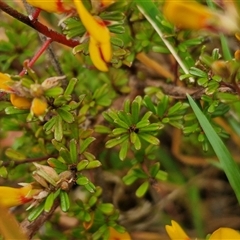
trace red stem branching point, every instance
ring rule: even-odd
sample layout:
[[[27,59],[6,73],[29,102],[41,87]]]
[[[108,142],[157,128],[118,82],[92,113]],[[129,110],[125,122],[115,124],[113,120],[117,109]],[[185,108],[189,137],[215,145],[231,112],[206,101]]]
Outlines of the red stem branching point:
[[[49,28],[38,21],[36,19],[32,20],[28,17],[12,8],[4,2],[5,1],[0,0],[0,9],[9,15],[27,25],[34,29],[40,33],[53,40],[51,41],[56,42],[57,42],[72,48],[80,44],[78,41],[70,39],[67,39],[64,35],[57,32]]]
[[[48,47],[51,44],[52,40],[53,39],[48,39],[42,46],[34,56],[29,62],[27,66],[28,66],[30,69],[42,54]],[[25,74],[26,70],[24,69],[20,72],[19,76],[23,76]]]
[[[30,19],[31,21],[36,20],[37,20],[37,19],[39,15],[42,10],[40,8],[36,8],[32,15],[31,15]]]

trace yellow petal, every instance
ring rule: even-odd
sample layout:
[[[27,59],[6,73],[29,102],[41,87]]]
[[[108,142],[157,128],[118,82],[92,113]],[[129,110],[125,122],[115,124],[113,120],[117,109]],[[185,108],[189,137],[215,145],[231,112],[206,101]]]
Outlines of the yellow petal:
[[[110,231],[109,240],[130,240],[132,239],[129,234],[128,232],[122,233],[120,233],[113,228],[111,227],[109,227],[109,233]]]
[[[34,98],[32,102],[31,108],[31,112],[36,116],[41,116],[45,114],[47,110],[48,105],[45,99],[41,98]]]
[[[75,4],[77,11],[82,22],[85,27],[90,35],[95,38],[95,40],[101,43],[105,43],[110,41],[110,34],[108,29],[105,25],[103,21],[100,19],[95,19],[87,10],[84,6],[81,0],[73,0],[73,1]]]
[[[20,109],[30,109],[31,105],[31,99],[25,98],[26,97],[21,97],[17,95],[12,93],[11,95],[10,93],[10,100],[13,106],[14,106]]]
[[[110,62],[112,57],[112,50],[110,41],[106,43],[101,43],[100,45],[100,49],[102,57],[103,58],[105,62]]]
[[[27,184],[29,185],[19,188],[3,187],[2,185],[0,188],[0,204],[8,208],[15,206],[21,205],[26,203],[32,200],[34,193],[34,191],[32,191],[32,186],[31,184]]]
[[[69,12],[73,10],[74,8],[74,4],[73,6],[72,0],[63,0],[65,1],[57,0],[50,0],[52,1],[46,0],[27,0],[28,3],[33,6],[37,8],[40,8],[45,11],[54,13],[58,13]]]
[[[172,240],[190,240],[190,239],[184,231],[177,222],[176,222],[172,220],[171,222],[172,226],[168,225],[165,226],[165,228],[168,234],[171,239]]]
[[[108,68],[106,63],[102,58],[100,46],[98,42],[92,37],[90,35],[89,49],[89,53],[92,61],[94,65],[97,69],[101,71],[106,72],[108,71]]]
[[[0,73],[0,91],[2,91],[11,92],[12,90],[10,86],[10,85],[14,83],[14,82],[10,77],[9,75],[2,73]]]
[[[233,229],[229,228],[220,228],[218,229],[214,232],[213,233],[210,237],[209,240],[232,240],[237,239],[239,240],[240,238],[240,233]]]
[[[194,1],[190,1],[186,3],[186,1],[180,0],[166,0],[163,9],[163,13],[168,20],[175,25],[180,28],[187,29],[191,29],[195,30],[209,27],[212,23],[217,21],[218,20],[217,16],[206,7]]]

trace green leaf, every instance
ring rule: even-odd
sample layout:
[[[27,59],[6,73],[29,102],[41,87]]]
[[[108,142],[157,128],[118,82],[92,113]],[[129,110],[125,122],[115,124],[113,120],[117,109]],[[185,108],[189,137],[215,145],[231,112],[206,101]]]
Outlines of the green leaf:
[[[54,131],[54,136],[55,140],[60,141],[62,140],[63,136],[63,131],[62,126],[63,128],[62,123],[62,118],[60,116],[56,116],[56,121]]]
[[[69,144],[70,154],[71,159],[72,163],[76,163],[78,160],[78,153],[77,146],[78,148],[77,141],[74,139],[72,139]]]
[[[160,167],[160,163],[158,162],[156,163],[150,167],[149,171],[150,175],[154,178],[158,172]]]
[[[142,128],[140,128],[139,133],[141,134],[143,132],[154,132],[158,131],[158,130],[163,128],[164,126],[163,124],[159,123],[153,123],[149,125]]]
[[[120,152],[119,153],[119,157],[121,161],[122,159],[122,161],[126,158],[129,146],[129,142],[128,141],[124,141],[121,145]]]
[[[139,132],[139,137],[146,141],[146,142],[150,143],[154,145],[159,145],[160,143],[159,139],[147,133],[145,133],[141,132],[140,134]]]
[[[44,95],[48,97],[56,97],[62,94],[63,93],[63,89],[60,87],[55,87],[48,89],[44,91]]]
[[[83,141],[80,145],[80,154],[82,154],[89,146],[96,138],[92,137],[90,137],[84,140]]]
[[[10,102],[0,101],[0,111],[7,109],[6,108],[11,106],[12,108],[12,106]]]
[[[163,115],[165,112],[168,106],[169,100],[168,96],[164,95],[164,96],[158,104],[157,107],[156,112],[157,110],[157,114],[159,117],[163,117]]]
[[[28,220],[31,222],[38,218],[42,212],[43,212],[45,203],[43,201],[42,203],[33,209],[28,216]]]
[[[63,170],[67,170],[68,168],[68,166],[62,162],[58,160],[55,158],[49,158],[47,161],[49,165],[50,166],[57,169]]]
[[[72,78],[69,82],[67,87],[64,93],[64,97],[65,96],[71,95],[73,91],[78,80],[76,78]]]
[[[181,102],[177,102],[176,104],[169,108],[168,113],[168,117],[170,117],[170,116],[175,114],[181,109],[182,105],[182,103]]]
[[[122,143],[128,139],[129,135],[127,134],[123,135],[119,136],[121,137],[111,139],[107,141],[105,145],[107,149],[108,148],[111,148]]]
[[[54,202],[54,193],[52,192],[47,196],[44,206],[44,210],[45,212],[49,212],[51,209]]]
[[[149,117],[153,114],[151,113],[153,112],[149,111],[145,113],[141,120],[142,121],[148,121]]]
[[[144,196],[147,191],[149,187],[149,183],[150,182],[146,181],[144,183],[140,185],[140,186],[136,191],[136,196],[140,198]]]
[[[136,124],[138,122],[140,110],[141,102],[141,97],[138,96],[132,103],[131,106],[131,111],[133,122],[133,124]]]
[[[26,156],[20,152],[11,148],[8,148],[5,152],[5,154],[8,158],[19,161],[26,159]]]
[[[124,133],[127,133],[129,131],[125,128],[116,128],[112,131],[113,135],[118,136],[116,135],[120,135]]]
[[[111,129],[109,127],[102,125],[95,125],[94,128],[95,132],[99,133],[103,133],[107,134],[111,132]]]
[[[162,181],[165,181],[167,178],[168,174],[165,172],[161,170],[159,170],[155,176],[155,179]]]
[[[96,196],[91,196],[89,200],[88,199],[88,204],[91,208],[92,207],[97,203],[98,199]]]
[[[53,129],[56,123],[56,116],[54,116],[50,119],[44,124],[43,129],[47,132],[48,132]]]
[[[139,129],[144,128],[150,124],[149,120],[147,120],[141,121],[143,120],[139,121],[136,125],[136,129]]]
[[[86,169],[91,169],[99,167],[102,165],[100,161],[96,160],[94,160],[90,162],[89,163],[86,167]]]
[[[123,177],[123,181],[126,185],[130,185],[135,182],[138,178],[136,175],[132,174],[127,174],[127,175]]]
[[[96,188],[92,182],[90,182],[87,184],[83,186],[86,188],[87,192],[88,190],[90,193],[94,193],[96,189]]]
[[[118,115],[119,119],[126,123],[128,126],[132,125],[133,123],[132,115],[130,113],[122,111],[118,111]]]
[[[84,169],[85,169],[89,162],[88,160],[82,160],[78,163],[77,168],[77,170],[80,171]]]
[[[70,154],[70,153],[67,149],[61,148],[59,152],[60,155],[67,164],[72,164],[72,160]]]
[[[6,178],[8,174],[8,172],[5,166],[1,166],[0,169],[0,177],[2,178]]]
[[[151,112],[156,113],[156,110],[154,104],[153,104],[151,99],[147,94],[144,98],[143,102],[145,105]]]
[[[139,136],[136,134],[137,135],[136,138],[134,145],[134,146],[136,150],[140,150],[142,145],[141,146],[141,142]]]
[[[98,205],[98,209],[103,213],[106,215],[111,215],[113,213],[114,209],[114,208],[113,204],[109,203],[102,203]]]
[[[70,207],[70,202],[69,197],[67,192],[63,191],[61,191],[60,194],[60,206],[63,212],[67,212]]]
[[[235,193],[239,203],[240,203],[240,191],[239,187],[240,175],[240,171],[237,163],[235,162],[227,148],[224,144],[211,125],[208,120],[191,97],[187,93],[187,97],[192,108],[201,126],[204,131],[206,136],[210,143],[218,158],[229,181],[229,182],[233,189]]]
[[[135,168],[132,170],[134,175],[139,178],[147,178],[148,176],[142,169],[138,168]]]
[[[128,129],[129,127],[129,125],[125,122],[121,120],[118,118],[113,121],[120,126],[120,127]]]
[[[77,181],[76,181],[78,185],[83,186],[89,183],[89,179],[88,178],[84,176],[79,176],[81,177],[78,177]]]
[[[195,76],[203,78],[207,78],[208,77],[206,72],[195,67],[191,67],[189,70],[189,73]]]
[[[5,109],[5,113],[8,115],[15,114],[22,114],[29,113],[29,110],[23,110],[16,108],[12,106],[10,106]]]
[[[68,123],[72,123],[74,121],[74,117],[71,113],[67,111],[62,108],[58,108],[60,109],[57,109],[57,111],[60,116],[64,121]]]

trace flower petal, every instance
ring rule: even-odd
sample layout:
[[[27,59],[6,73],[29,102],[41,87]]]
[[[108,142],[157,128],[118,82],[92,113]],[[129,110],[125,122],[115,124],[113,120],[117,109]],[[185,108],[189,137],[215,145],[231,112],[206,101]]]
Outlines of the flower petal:
[[[101,50],[100,46],[101,46],[94,38],[90,36],[89,49],[89,53],[92,61],[96,68],[101,71],[106,72],[108,71],[108,68],[106,63],[103,59],[102,57]]]
[[[33,6],[37,8],[39,8],[45,11],[55,13],[71,12],[74,8],[74,6],[71,0],[63,0],[65,1],[57,0],[50,0],[52,1],[44,0],[27,0],[28,3]]]
[[[0,73],[0,91],[8,92],[12,92],[12,90],[10,86],[15,82],[10,78],[10,76],[8,74]]]
[[[73,0],[73,1],[75,4],[77,11],[82,22],[85,27],[90,35],[95,38],[95,40],[101,43],[105,43],[110,41],[110,34],[108,29],[105,25],[103,21],[100,19],[95,19],[87,10],[84,6],[81,0]]]
[[[172,220],[171,222],[172,226],[168,225],[165,226],[165,228],[168,234],[171,239],[172,240],[190,240],[190,239],[184,231],[177,222],[176,222]]]
[[[12,93],[11,95],[10,93],[10,100],[13,106],[17,107],[15,108],[24,109],[30,109],[31,105],[31,100],[27,98],[18,96],[18,95]]]
[[[165,16],[169,21],[175,25],[180,28],[187,29],[191,29],[196,30],[204,28],[208,28],[213,22],[217,22],[219,20],[218,19],[217,15],[206,7],[199,3],[194,1],[189,1],[186,5],[186,2],[182,0],[166,0],[164,5],[163,12]]]
[[[32,200],[35,193],[36,192],[32,191],[32,186],[33,185],[29,184],[25,186],[20,188],[14,188],[1,186],[0,189],[0,204],[8,208],[15,206],[21,205],[26,203]]]
[[[47,110],[48,105],[45,99],[41,98],[34,98],[32,102],[31,108],[31,112],[36,116],[41,116],[45,114]]]
[[[214,233],[210,236],[209,240],[229,240],[240,239],[240,233],[233,229],[229,228],[220,228],[213,232]]]
[[[122,233],[120,233],[113,228],[111,227],[109,227],[109,233],[110,231],[109,240],[114,240],[112,239],[117,240],[130,240],[132,239],[128,232]]]

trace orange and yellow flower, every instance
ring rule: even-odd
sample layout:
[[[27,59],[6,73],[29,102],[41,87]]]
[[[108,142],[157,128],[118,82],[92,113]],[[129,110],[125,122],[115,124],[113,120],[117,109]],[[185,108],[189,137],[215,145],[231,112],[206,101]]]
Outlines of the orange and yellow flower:
[[[132,239],[128,232],[120,233],[113,228],[111,227],[109,227],[109,234],[110,232],[109,236],[109,240],[114,240],[112,239],[117,240],[130,240]]]
[[[237,231],[233,229],[229,228],[219,228],[211,234],[211,236],[207,239],[210,240],[227,240],[240,239],[240,233]],[[171,240],[190,240],[190,238],[184,231],[178,223],[172,220],[171,223],[173,225],[166,225],[165,228]]]
[[[80,18],[90,37],[89,47],[89,51],[90,57],[95,67],[99,70],[104,72],[108,71],[107,63],[111,62],[112,55],[112,51],[110,39],[110,31],[102,20],[98,17],[93,17],[87,10],[81,0],[67,0],[63,1],[57,0],[46,3],[45,1],[31,0],[27,0],[28,3],[35,7],[37,7],[49,12],[60,13],[72,11],[75,7]],[[100,0],[100,7],[106,7],[115,2],[113,0]]]
[[[51,0],[53,1],[45,0],[27,0],[28,3],[37,8],[43,9],[44,10],[48,12],[55,13],[66,13],[70,12],[74,10],[74,6],[72,2],[72,0]]]
[[[211,11],[210,10],[210,9],[195,1],[190,1],[186,3],[186,1],[182,0],[166,0],[163,9],[163,13],[166,18],[172,23],[176,26],[183,29],[190,29],[195,30],[207,28],[212,25],[212,23],[217,21],[218,19],[215,13]]]
[[[39,191],[33,189],[31,184],[27,184],[26,186],[18,188],[14,188],[10,187],[0,186],[0,205],[8,208],[24,204],[30,202],[32,199],[33,201],[33,196],[40,192]]]
[[[165,228],[171,240],[190,240],[190,239],[178,223],[172,220],[171,223],[173,225],[166,225]]]
[[[38,117],[44,115],[47,110],[48,105],[46,99],[43,97],[26,97],[23,95],[19,94],[19,88],[21,87],[18,82],[13,81],[10,77],[10,76],[6,74],[0,73],[0,91],[7,92],[5,93],[10,93],[10,101],[14,107],[18,108],[19,109],[29,109],[31,113]]]

